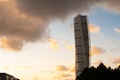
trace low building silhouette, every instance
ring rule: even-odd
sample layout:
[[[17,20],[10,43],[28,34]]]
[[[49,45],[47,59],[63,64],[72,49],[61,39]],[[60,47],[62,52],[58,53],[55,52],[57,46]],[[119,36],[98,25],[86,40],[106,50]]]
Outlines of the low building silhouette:
[[[17,78],[16,78],[13,76],[9,74],[5,73],[0,73],[0,80],[21,80]]]

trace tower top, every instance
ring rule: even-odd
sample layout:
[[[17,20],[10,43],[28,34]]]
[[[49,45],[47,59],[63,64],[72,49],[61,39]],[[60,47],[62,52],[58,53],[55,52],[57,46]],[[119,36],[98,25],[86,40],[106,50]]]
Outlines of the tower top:
[[[76,23],[87,22],[87,16],[85,15],[78,14],[74,19],[74,23]],[[86,23],[86,24],[87,24],[88,23]]]
[[[79,17],[86,17],[86,15],[79,14],[74,18]]]

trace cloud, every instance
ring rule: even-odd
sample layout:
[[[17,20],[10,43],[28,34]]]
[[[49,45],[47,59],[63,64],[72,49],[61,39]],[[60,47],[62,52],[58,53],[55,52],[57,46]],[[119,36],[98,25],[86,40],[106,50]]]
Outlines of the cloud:
[[[120,33],[120,29],[116,28],[114,28],[114,30],[115,32]]]
[[[95,46],[93,46],[90,53],[92,55],[96,55],[101,54],[106,52],[107,51],[102,48]]]
[[[102,64],[102,61],[101,60],[97,60],[91,64],[96,65],[98,66],[101,62]]]
[[[74,46],[72,45],[67,45],[66,49],[67,48],[69,50],[73,50],[74,48]]]
[[[11,38],[3,37],[0,42],[1,42],[1,47],[4,48],[9,51],[18,51],[22,49],[23,44],[21,40],[16,38]]]
[[[10,68],[8,66],[4,66],[4,69],[7,70]]]
[[[7,2],[9,0],[0,0],[0,2]]]
[[[89,24],[89,32],[94,33],[96,33],[100,31],[100,27],[96,26],[92,24]]]
[[[53,38],[49,38],[50,46],[51,49],[56,50],[57,50],[59,46],[58,42],[54,39]]]
[[[67,78],[69,79],[64,79],[67,80],[74,80],[74,78]]]
[[[9,66],[5,65],[6,66],[1,66],[2,69],[5,70],[18,69],[23,69],[21,70],[26,69],[26,70],[31,68],[29,67],[31,66],[23,65],[13,65]]]
[[[68,71],[68,68],[66,66],[62,65],[58,65],[56,68],[57,71]]]
[[[2,42],[0,42],[4,45],[3,46],[2,48],[7,49],[5,48],[9,49],[8,48],[12,50],[18,51],[21,50],[25,42],[33,42],[44,39],[44,35],[45,37],[47,33],[45,29],[46,29],[47,24],[44,23],[43,20],[39,19],[36,19],[21,12],[16,8],[16,5],[14,0],[9,0],[6,2],[0,2],[0,38],[2,38]]]
[[[116,39],[112,39],[108,40],[109,43],[114,44],[118,42]]]
[[[19,68],[24,69],[29,69],[30,67],[26,65],[21,65],[23,66],[17,65],[12,66],[15,68],[17,68],[21,69]]]
[[[59,79],[62,80],[60,79],[65,80],[67,78],[72,78],[74,76],[68,73],[58,73],[54,78],[56,80],[58,79],[59,80]]]
[[[58,18],[56,19],[64,18],[70,15],[71,14],[75,13],[80,11],[81,12],[89,11],[91,7],[89,6],[93,6],[93,4],[97,1],[95,0],[91,1],[87,0],[86,1],[82,0],[17,0],[17,5],[19,6],[17,6],[20,10],[33,16],[37,16],[37,17],[39,16],[40,18],[47,19],[51,19],[56,18],[54,19]]]
[[[113,12],[117,14],[120,14],[120,7],[119,9],[120,5],[120,1],[118,0],[98,0],[100,1],[99,4],[100,5],[108,10]]]
[[[63,71],[71,73],[74,73],[75,71],[75,66],[73,65],[69,67],[67,67],[64,65],[58,65],[57,67],[56,65],[56,70],[59,71]]]
[[[118,46],[110,50],[111,52],[115,51],[119,51],[120,50],[120,46]]]
[[[49,35],[48,28],[49,24],[51,21],[55,21],[57,19],[61,19],[59,20],[65,19],[71,15],[79,13],[89,12],[92,7],[98,5],[99,5],[108,9],[119,13],[120,12],[119,5],[120,1],[116,0],[91,0],[93,1],[87,0],[3,0],[1,1],[0,2],[0,38],[6,37],[8,43],[16,38],[17,38],[16,42],[17,42],[22,45],[21,46],[17,44],[14,48],[13,46],[14,44],[9,45],[9,48],[16,51],[19,51],[23,49],[24,43],[33,42],[39,41],[48,40]],[[5,49],[7,48],[5,47],[1,47]],[[95,29],[96,31],[99,29]],[[19,46],[19,50],[18,48]]]
[[[119,6],[120,8],[120,1],[116,0],[91,0],[93,1],[87,0],[16,0],[17,4],[17,6],[19,9],[20,10],[23,12],[30,14],[30,15],[39,17],[45,19],[57,19],[64,18],[74,13],[81,13],[90,11],[91,8],[97,5],[101,6],[111,11],[113,11],[117,13],[119,13],[120,11]]]
[[[34,80],[38,80],[40,79],[36,76],[34,76],[33,78]]]
[[[74,65],[67,67],[64,65],[59,65],[57,66],[56,67],[56,71],[52,72],[53,73],[56,75],[52,78],[55,80],[60,79],[64,80],[68,79],[69,80],[74,79],[75,75],[74,77],[75,67]]]
[[[61,73],[59,76],[62,78],[71,77],[73,76],[70,74]]]
[[[70,72],[74,73],[75,71],[75,66],[71,66],[69,69]]]
[[[113,62],[113,64],[118,65],[120,65],[120,58],[116,58]]]

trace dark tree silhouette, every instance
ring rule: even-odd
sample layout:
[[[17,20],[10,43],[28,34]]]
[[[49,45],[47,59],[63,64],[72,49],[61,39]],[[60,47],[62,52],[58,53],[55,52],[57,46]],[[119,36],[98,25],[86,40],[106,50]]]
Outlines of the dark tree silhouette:
[[[101,62],[97,68],[93,67],[93,66],[89,68],[85,68],[81,74],[75,79],[77,80],[120,80],[120,65],[118,68],[114,69],[113,69],[110,67],[107,68],[103,63],[102,64]]]

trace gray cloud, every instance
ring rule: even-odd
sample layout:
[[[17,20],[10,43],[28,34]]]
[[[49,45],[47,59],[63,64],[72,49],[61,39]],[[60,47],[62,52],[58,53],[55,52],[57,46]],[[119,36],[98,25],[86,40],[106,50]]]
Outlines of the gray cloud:
[[[0,34],[3,35],[11,37],[11,36],[14,37],[18,37],[24,40],[33,41],[40,36],[43,36],[41,35],[44,31],[44,29],[46,25],[45,26],[45,22],[44,24],[43,21],[37,20],[31,17],[27,16],[27,14],[22,13],[18,12],[14,5],[15,4],[11,2],[13,1],[8,1],[10,2],[2,3],[4,4],[0,3],[1,4],[0,7]],[[39,21],[39,23],[37,22]],[[44,28],[42,28],[43,26]]]
[[[33,15],[38,17],[39,16],[41,18],[48,19],[59,18],[57,19],[62,18],[63,18],[68,16],[74,13],[80,13],[87,12],[94,6],[99,5],[109,10],[113,11],[117,13],[120,12],[120,1],[116,0],[17,0],[18,5],[17,3],[19,9],[24,12],[29,13],[27,14]]]
[[[93,6],[97,1],[95,0],[90,1],[88,0],[17,0],[18,6],[18,8],[22,11],[34,16],[39,16],[41,18],[48,19],[59,18],[57,19],[62,18],[64,18],[69,15],[77,12],[82,12],[80,13],[87,11],[89,11],[92,5]]]
[[[17,9],[15,5],[15,2],[12,0],[10,1],[4,2],[0,2],[0,33],[1,43],[1,47],[5,49],[7,48],[8,50],[8,48],[12,50],[18,51],[21,50],[25,42],[34,42],[40,40],[41,40],[47,35],[46,28],[48,24],[48,23],[40,19],[34,18],[23,13],[18,10]]]
[[[100,0],[100,3],[99,4],[110,11],[114,12],[115,13],[120,14],[120,7],[119,9],[120,5],[120,0]]]
[[[91,8],[92,7],[99,4],[100,5],[106,8],[116,12],[116,13],[120,12],[119,5],[120,1],[116,0],[79,0],[9,0],[7,1],[1,1],[0,4],[0,38],[6,37],[7,41],[7,42],[11,42],[8,40],[12,40],[12,42],[17,42],[17,45],[10,43],[9,47],[11,48],[9,49],[17,50],[17,51],[21,50],[24,45],[24,43],[29,42],[34,42],[39,40],[39,41],[44,39],[48,37],[48,28],[47,28],[50,22],[55,20],[56,19],[64,19],[73,14],[79,13],[88,12]],[[16,48],[14,48],[18,46],[20,47]],[[5,48],[4,46],[3,48]]]

